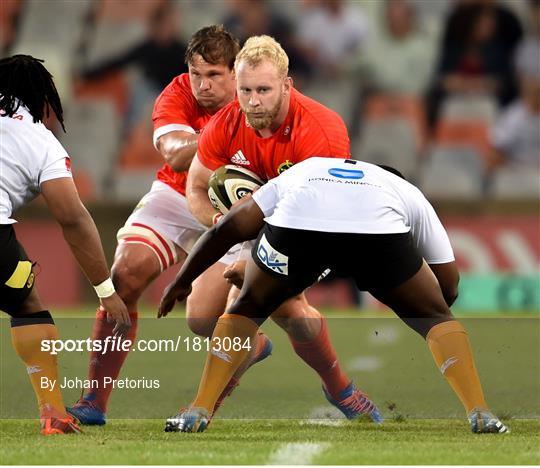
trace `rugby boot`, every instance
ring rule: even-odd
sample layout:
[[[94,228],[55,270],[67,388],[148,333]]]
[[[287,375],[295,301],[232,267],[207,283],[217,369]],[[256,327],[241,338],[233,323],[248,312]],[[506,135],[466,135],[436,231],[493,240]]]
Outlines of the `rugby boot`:
[[[67,434],[77,434],[82,432],[76,423],[75,419],[71,416],[67,414],[63,414],[59,411],[49,405],[44,405],[41,411],[40,418],[41,433],[44,435]]]
[[[182,408],[178,414],[167,419],[165,426],[165,432],[203,432],[207,428],[209,420],[208,412],[205,408],[197,407],[193,407],[189,408]]]
[[[510,432],[508,428],[493,414],[489,410],[478,408],[474,408],[468,415],[468,419],[471,425],[471,429],[473,433],[506,433]]]
[[[360,418],[363,414],[369,416],[374,423],[382,423],[383,419],[376,405],[370,400],[368,396],[361,391],[352,382],[340,393],[339,400],[336,400],[329,394],[324,385],[322,387],[326,399],[343,413],[347,419],[352,420]]]
[[[83,425],[106,425],[106,414],[98,407],[94,401],[96,399],[92,393],[82,397],[71,407],[66,407],[66,411],[78,420]]]

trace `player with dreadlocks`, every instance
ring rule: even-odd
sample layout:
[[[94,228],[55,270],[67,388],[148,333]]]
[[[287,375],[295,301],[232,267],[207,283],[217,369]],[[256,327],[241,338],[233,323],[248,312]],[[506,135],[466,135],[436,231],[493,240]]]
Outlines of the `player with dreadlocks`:
[[[130,324],[126,307],[114,290],[96,226],[80,199],[72,179],[70,159],[65,150],[51,132],[42,123],[44,117],[49,116],[51,109],[64,129],[62,105],[51,75],[43,65],[43,61],[27,55],[16,55],[0,60],[0,194],[0,309],[11,315],[11,332],[14,348],[25,365],[38,401],[42,433],[46,435],[80,432],[73,418],[66,413],[59,387],[56,356],[46,351],[42,344],[58,339],[58,332],[50,313],[41,302],[34,284],[33,264],[18,241],[13,226],[12,213],[41,193],[52,215],[62,227],[64,237],[85,274],[94,287],[111,320],[116,320],[116,330],[123,334]]]
[[[65,132],[63,117],[63,108],[52,76],[42,64],[45,61],[26,55],[17,55],[0,60],[0,88],[2,92],[0,99],[0,108],[10,118],[17,111],[22,101],[29,111],[34,123],[42,122],[45,115],[48,119],[51,108]]]

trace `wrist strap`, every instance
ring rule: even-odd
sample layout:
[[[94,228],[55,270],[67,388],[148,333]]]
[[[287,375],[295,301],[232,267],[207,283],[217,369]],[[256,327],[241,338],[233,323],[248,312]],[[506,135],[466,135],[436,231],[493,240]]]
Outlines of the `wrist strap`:
[[[110,277],[98,285],[94,286],[97,295],[100,299],[103,298],[107,298],[111,296],[116,292],[112,281]]]

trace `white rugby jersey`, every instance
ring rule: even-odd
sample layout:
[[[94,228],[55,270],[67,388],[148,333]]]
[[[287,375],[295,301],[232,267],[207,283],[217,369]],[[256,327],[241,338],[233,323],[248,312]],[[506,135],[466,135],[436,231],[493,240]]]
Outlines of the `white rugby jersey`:
[[[411,232],[416,245],[428,263],[445,263],[455,260],[448,236],[433,208],[418,188],[399,177],[375,165],[363,162],[340,159],[313,157],[295,165],[266,184],[253,194],[253,199],[264,213],[266,222],[279,227],[337,233],[382,234]]]
[[[31,115],[27,109],[21,105],[13,117],[8,117],[0,110],[0,224],[11,224],[17,222],[10,218],[15,211],[35,198],[41,191],[40,185],[47,180],[71,176],[69,156],[55,136],[41,123],[34,123]]]

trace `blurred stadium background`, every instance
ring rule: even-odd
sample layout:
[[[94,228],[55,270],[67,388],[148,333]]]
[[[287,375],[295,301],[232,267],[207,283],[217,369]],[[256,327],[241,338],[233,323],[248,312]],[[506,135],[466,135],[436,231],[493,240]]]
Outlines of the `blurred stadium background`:
[[[67,133],[48,122],[71,156],[76,183],[99,228],[110,260],[116,244],[115,235],[141,196],[147,192],[163,160],[152,145],[151,109],[156,95],[176,75],[187,70],[182,55],[191,34],[206,24],[223,23],[242,40],[253,34],[270,34],[280,41],[291,58],[291,72],[297,88],[337,111],[348,125],[354,158],[395,166],[422,188],[447,226],[463,276],[457,310],[480,312],[540,311],[540,0],[67,0],[0,0],[0,50],[3,56],[24,52],[43,59],[53,74],[65,107]],[[40,294],[51,307],[72,308],[95,302],[57,228],[39,201],[17,215],[19,237],[31,255],[47,273],[38,278]],[[314,305],[338,308],[378,308],[371,298],[357,293],[346,281],[329,280],[309,290]],[[147,293],[146,302],[154,305],[173,272],[165,273]]]

